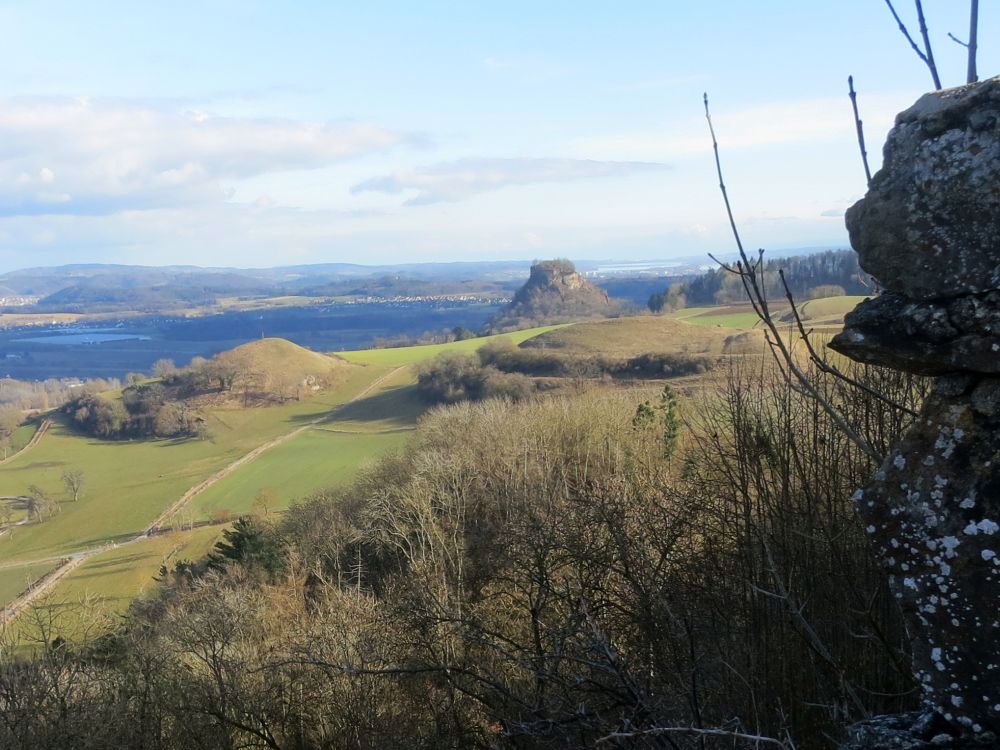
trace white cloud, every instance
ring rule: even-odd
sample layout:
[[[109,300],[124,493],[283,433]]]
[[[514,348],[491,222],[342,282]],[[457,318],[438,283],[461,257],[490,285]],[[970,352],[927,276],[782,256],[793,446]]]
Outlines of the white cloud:
[[[666,165],[657,163],[606,161],[548,158],[466,158],[461,160],[401,171],[369,179],[355,185],[350,190],[354,194],[370,191],[398,194],[410,190],[417,190],[417,195],[407,201],[407,206],[459,201],[484,192],[498,190],[508,186],[585,180],[599,178],[627,176],[638,173],[667,169]]]
[[[819,143],[855,138],[855,132],[848,99],[829,97],[794,101],[778,101],[737,109],[726,109],[724,102],[712,102],[713,122],[723,154],[738,149],[782,144]],[[675,122],[666,123],[658,129],[592,135],[575,139],[572,144],[576,153],[597,158],[626,159],[674,159],[680,156],[711,150],[711,141],[704,116],[691,116]],[[862,114],[869,143],[881,143],[898,110],[914,98],[910,93],[887,95],[871,95],[864,101]]]
[[[129,210],[220,202],[227,196],[223,183],[278,171],[320,168],[345,159],[381,151],[413,138],[369,123],[331,123],[220,117],[199,113],[176,113],[125,102],[59,98],[0,98],[0,216],[51,214],[98,215]]]

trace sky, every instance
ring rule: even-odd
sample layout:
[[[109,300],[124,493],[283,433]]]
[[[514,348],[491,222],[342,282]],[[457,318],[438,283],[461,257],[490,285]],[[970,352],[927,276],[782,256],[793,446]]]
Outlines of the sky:
[[[931,77],[904,40],[883,0],[549,1],[383,2],[210,0],[158,2],[0,2],[0,269],[87,262],[253,267],[326,262],[382,263],[546,258],[640,260],[688,257],[733,249],[704,118],[702,94],[708,92],[730,196],[747,245],[769,249],[847,246],[842,212],[865,192],[846,83],[854,75],[873,168],[893,117],[931,87]],[[965,51],[946,36],[968,33],[967,3],[957,0],[923,0],[944,86],[965,81]],[[984,77],[1000,73],[1000,2],[981,3],[979,70]],[[902,19],[918,33],[912,2],[895,0]]]

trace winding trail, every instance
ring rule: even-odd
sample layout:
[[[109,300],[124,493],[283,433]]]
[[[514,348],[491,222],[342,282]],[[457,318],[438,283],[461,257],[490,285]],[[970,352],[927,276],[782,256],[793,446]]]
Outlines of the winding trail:
[[[133,544],[157,534],[162,525],[204,491],[269,450],[293,438],[318,424],[335,420],[338,413],[348,405],[366,398],[387,380],[411,366],[403,365],[392,370],[375,379],[356,395],[328,412],[289,432],[260,445],[191,488],[186,492],[142,531],[130,539],[119,544],[110,543],[76,552],[68,556],[57,556],[35,561],[16,561],[0,564],[0,568],[17,567],[50,561],[65,561],[36,580],[29,589],[6,605],[0,613],[0,625],[7,625],[33,602],[47,593],[63,578],[91,557],[107,550]],[[47,429],[52,419],[46,419],[30,442],[16,456],[39,441],[42,431]]]
[[[0,461],[0,466],[24,454],[36,446],[50,427],[52,423],[52,418],[46,416],[42,421],[34,434],[27,444],[19,451],[13,453],[6,458]]]

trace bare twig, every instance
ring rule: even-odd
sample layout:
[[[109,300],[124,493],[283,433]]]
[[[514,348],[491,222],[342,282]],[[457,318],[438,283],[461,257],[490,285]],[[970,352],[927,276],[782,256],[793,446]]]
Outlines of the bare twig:
[[[755,313],[766,328],[772,353],[790,385],[798,388],[818,403],[842,431],[856,446],[877,463],[881,462],[882,458],[872,445],[855,429],[850,425],[839,411],[817,388],[808,376],[797,364],[771,314],[764,285],[763,272],[763,250],[759,250],[757,260],[752,263],[746,253],[734,219],[722,172],[717,140],[712,124],[706,92],[704,99],[706,117],[711,135],[720,188],[740,256],[735,266],[720,264],[725,270],[738,275]]]
[[[857,101],[857,97],[853,83],[853,76],[848,76],[849,90],[849,96],[851,101],[859,147],[866,176],[867,184],[870,185],[872,180],[872,176],[869,165],[865,143],[862,119],[860,119]]]
[[[707,120],[712,140],[714,154],[719,180],[719,185],[724,201],[731,228],[735,238],[736,243],[742,258],[747,259],[740,235],[736,225],[726,187],[724,183],[722,172],[718,146],[710,113],[707,91],[703,95],[706,120]]]
[[[922,50],[913,39],[894,7],[891,0],[884,0],[896,21],[901,32],[909,43],[911,47],[928,68],[931,73],[935,88],[942,89],[941,83],[931,49],[922,7],[920,0],[916,0],[916,4],[921,32],[923,37],[926,50]]]
[[[625,739],[634,739],[639,737],[676,734],[702,738],[707,737],[713,737],[745,741],[774,746],[787,750],[794,750],[794,745],[789,742],[766,736],[719,729],[701,729],[694,727],[656,727],[654,728],[631,731],[615,732],[598,739],[594,744],[602,744],[610,742],[615,742]]]
[[[876,390],[850,377],[821,357],[815,349],[810,338],[810,332],[806,330],[796,303],[785,278],[783,270],[779,270],[779,275],[800,337],[805,345],[810,359],[818,369],[837,378],[896,409],[914,417],[918,415],[916,411],[887,397]]]
[[[970,22],[968,42],[964,42],[949,31],[948,36],[954,42],[967,49],[967,74],[966,83],[975,83],[978,79],[977,64],[978,28],[979,0],[970,0]]]
[[[950,32],[946,35],[953,41],[963,47],[968,48],[969,44],[961,40],[954,35]]]
[[[967,83],[973,83],[978,81],[977,65],[978,27],[978,22],[979,0],[971,0],[970,15],[970,23],[969,40],[966,46],[968,51],[967,79]]]
[[[915,4],[918,16],[918,21],[926,55],[926,63],[932,75],[934,83],[936,89],[941,89],[942,87],[936,66],[931,45],[927,26],[923,11],[921,0],[915,0]]]

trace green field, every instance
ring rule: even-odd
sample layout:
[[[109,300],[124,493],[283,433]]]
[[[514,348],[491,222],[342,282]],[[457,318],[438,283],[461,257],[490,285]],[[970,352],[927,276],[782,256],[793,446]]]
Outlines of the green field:
[[[23,495],[33,483],[57,500],[61,511],[47,521],[20,526],[0,538],[0,567],[0,597],[0,602],[8,601],[24,589],[25,575],[43,575],[63,556],[112,543],[123,545],[112,551],[97,553],[55,586],[53,600],[81,595],[85,590],[123,607],[148,582],[167,553],[168,535],[130,542],[191,488],[256,448],[302,428],[298,434],[270,448],[195,496],[172,520],[180,525],[221,515],[220,510],[233,515],[250,510],[260,489],[274,489],[276,511],[316,490],[348,481],[365,462],[403,445],[425,406],[415,394],[413,365],[446,351],[472,352],[495,336],[440,345],[347,352],[340,355],[353,364],[344,382],[309,399],[263,408],[215,408],[205,412],[212,439],[105,441],[79,434],[59,415],[35,449],[0,466],[0,495]],[[83,498],[73,503],[60,478],[67,468],[80,468],[86,477]],[[555,327],[547,327],[503,335],[516,343]],[[212,545],[208,540],[200,550],[185,543],[176,554],[197,557]],[[217,538],[222,526],[203,531],[204,540]],[[34,430],[23,432],[25,443]]]
[[[56,562],[49,562],[37,564],[5,568],[0,568],[0,603],[6,603],[12,600],[28,588],[29,584],[33,582],[55,567]]]
[[[350,351],[335,353],[348,361],[392,368],[420,363],[445,352],[473,353],[485,344],[498,339],[507,339],[516,344],[543,333],[563,327],[567,324],[540,327],[492,336],[469,339],[443,344],[432,344],[420,346]]]
[[[757,315],[751,310],[747,310],[741,306],[722,306],[720,307],[707,307],[686,309],[667,315],[669,317],[695,325],[747,330],[754,328],[759,322]]]
[[[829,322],[842,322],[843,317],[858,304],[869,297],[863,296],[839,296],[806,301],[798,306],[800,315],[804,320],[819,321],[829,319]]]
[[[716,330],[702,326],[694,326],[667,316],[644,315],[581,323],[542,334],[525,342],[521,347],[536,350],[548,350],[569,355],[599,355],[607,357],[633,357],[647,353],[664,353],[698,355],[718,355],[730,350],[735,331],[729,330]],[[764,344],[760,338],[758,347]]]
[[[61,511],[48,521],[17,528],[12,535],[0,537],[0,561],[35,559],[71,553],[110,541],[122,542],[141,531],[186,490],[264,442],[273,439],[324,415],[362,390],[382,372],[376,368],[357,368],[341,387],[307,400],[269,408],[210,411],[208,419],[213,439],[104,441],[77,434],[61,417],[34,449],[0,467],[0,495],[21,495],[34,483],[59,500]],[[62,486],[61,475],[66,468],[79,468],[84,472],[86,483],[83,499],[73,503]]]
[[[12,455],[23,449],[30,441],[38,429],[38,423],[33,422],[18,427],[12,435],[10,441],[11,445],[10,450],[8,455]]]
[[[666,317],[701,326],[714,326],[728,328],[749,329],[760,326],[759,319],[748,304],[735,305],[706,306],[686,308],[670,313]],[[841,326],[844,315],[867,297],[861,296],[838,296],[805,301],[797,305],[802,320],[815,324]],[[785,300],[771,300],[771,311],[775,321],[786,325],[790,316],[790,307]]]
[[[392,450],[402,447],[409,436],[407,431],[379,433],[333,432],[330,428],[314,427],[266,452],[261,457],[220,481],[196,497],[179,518],[184,521],[198,521],[221,517],[234,517],[250,511],[259,492],[263,489],[274,490],[276,500],[268,511],[279,511],[288,507],[294,500],[303,498],[320,488],[336,486],[349,482],[364,463]]]
[[[208,553],[219,538],[224,527],[210,526],[182,532],[171,532],[135,542],[95,555],[63,579],[49,598],[50,603],[76,603],[90,596],[96,596],[99,603],[114,611],[123,611],[133,599],[154,583],[153,577],[158,573],[162,565],[170,566],[180,560],[196,560]]]

